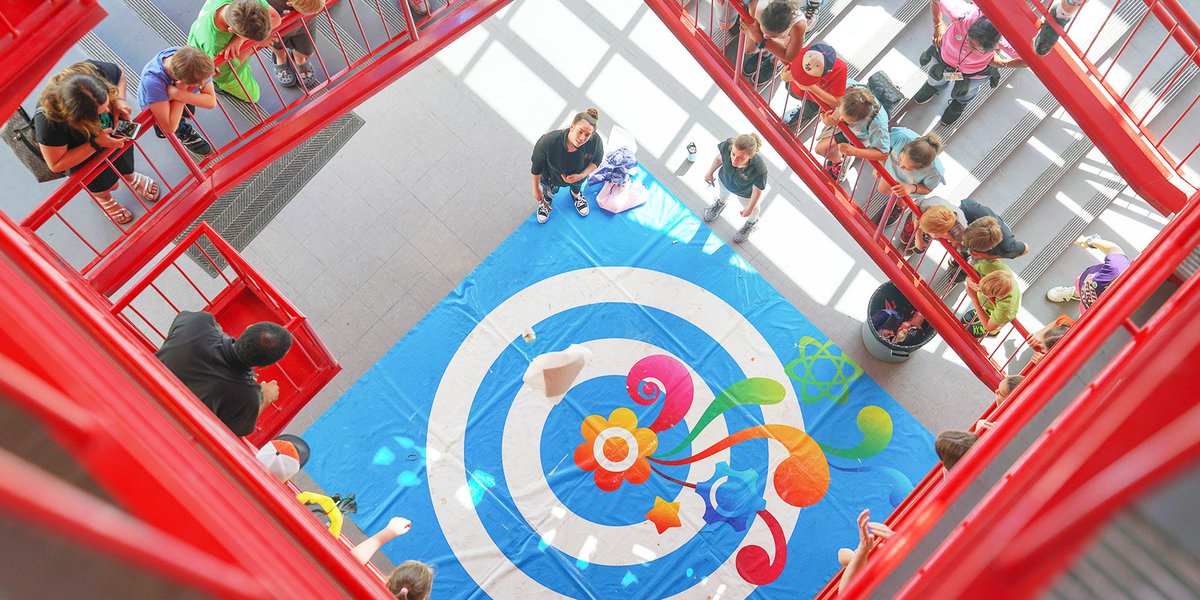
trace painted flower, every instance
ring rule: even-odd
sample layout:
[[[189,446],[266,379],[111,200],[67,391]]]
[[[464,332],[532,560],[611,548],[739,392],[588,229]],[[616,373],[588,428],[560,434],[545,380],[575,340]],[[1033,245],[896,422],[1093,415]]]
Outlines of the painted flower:
[[[647,428],[638,428],[637,416],[630,409],[622,407],[614,410],[606,420],[599,415],[592,415],[583,421],[581,431],[585,441],[577,447],[574,453],[574,461],[580,469],[593,472],[596,487],[609,492],[618,490],[623,480],[635,485],[646,482],[652,471],[647,457],[656,450],[658,442],[656,433]]]

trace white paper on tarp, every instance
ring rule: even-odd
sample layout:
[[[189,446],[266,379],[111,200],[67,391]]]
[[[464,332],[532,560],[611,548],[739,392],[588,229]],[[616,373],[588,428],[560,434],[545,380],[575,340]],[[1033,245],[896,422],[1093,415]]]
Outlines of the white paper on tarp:
[[[551,400],[557,400],[567,392],[592,355],[591,351],[583,346],[572,344],[566,350],[539,355],[531,362],[524,375],[523,380],[527,385],[541,393]]]

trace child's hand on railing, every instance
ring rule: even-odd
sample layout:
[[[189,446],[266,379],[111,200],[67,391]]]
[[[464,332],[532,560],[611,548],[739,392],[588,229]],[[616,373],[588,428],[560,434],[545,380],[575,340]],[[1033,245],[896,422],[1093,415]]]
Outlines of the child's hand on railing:
[[[895,185],[891,186],[892,193],[898,196],[910,196],[917,192],[917,188],[914,184],[898,183]]]
[[[742,22],[740,28],[743,34],[752,42],[756,44],[761,43],[764,38],[763,34],[759,25],[756,21],[751,21],[749,22]]]

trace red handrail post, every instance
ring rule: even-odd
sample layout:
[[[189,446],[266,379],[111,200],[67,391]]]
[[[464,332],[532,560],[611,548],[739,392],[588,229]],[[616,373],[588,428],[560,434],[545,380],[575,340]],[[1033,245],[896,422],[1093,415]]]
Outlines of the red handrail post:
[[[1039,16],[1026,3],[1007,0],[976,0],[977,4],[1074,120],[1140,197],[1164,214],[1180,212],[1187,200],[1189,187],[1170,166],[1169,162],[1122,112],[1101,86],[1094,82],[1062,45],[1058,43],[1045,57],[1034,53],[1032,41],[1036,33]]]

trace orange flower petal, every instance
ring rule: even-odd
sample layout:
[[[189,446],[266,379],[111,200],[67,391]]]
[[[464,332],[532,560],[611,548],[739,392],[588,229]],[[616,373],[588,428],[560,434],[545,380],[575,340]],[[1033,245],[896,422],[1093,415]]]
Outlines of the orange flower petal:
[[[651,430],[647,428],[640,428],[632,432],[638,446],[638,457],[644,457],[650,455],[657,449],[658,442],[657,435]]]
[[[652,470],[648,462],[644,459],[638,459],[631,467],[624,472],[624,477],[630,484],[641,484],[648,480]]]
[[[602,490],[608,492],[616,491],[620,486],[624,478],[621,473],[613,473],[601,468],[594,470],[594,480],[597,487]]]
[[[637,428],[637,417],[633,411],[625,407],[621,407],[614,410],[610,415],[608,422],[609,426],[614,427],[620,427],[632,431]]]
[[[581,429],[581,433],[588,442],[594,442],[599,432],[609,427],[608,421],[599,415],[591,415],[582,422]]]
[[[574,459],[575,463],[581,470],[590,471],[596,469],[598,465],[595,459],[592,442],[586,442],[577,446],[574,452]]]

